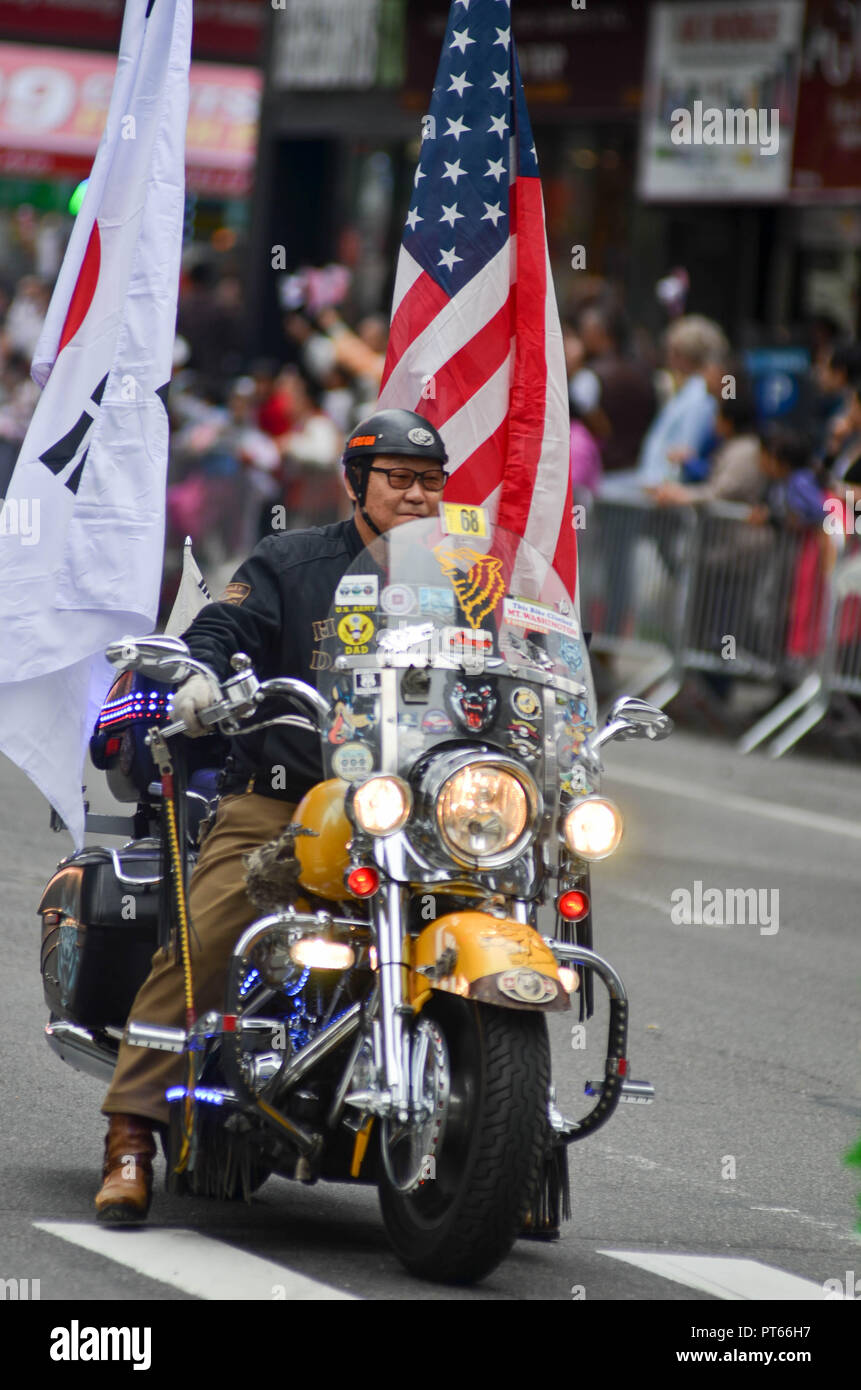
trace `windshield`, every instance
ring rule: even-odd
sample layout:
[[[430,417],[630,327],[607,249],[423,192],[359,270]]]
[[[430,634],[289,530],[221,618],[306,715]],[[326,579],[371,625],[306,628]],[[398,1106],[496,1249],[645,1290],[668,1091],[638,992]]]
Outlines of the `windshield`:
[[[564,790],[577,790],[572,772],[578,749],[595,724],[595,701],[587,654],[573,604],[563,582],[536,549],[512,533],[492,524],[482,508],[446,506],[439,517],[411,522],[392,529],[361,552],[337,586],[316,654],[319,689],[333,705],[334,717],[323,738],[326,775],[356,780],[377,769],[405,774],[427,748],[447,740],[474,741],[518,757],[543,776],[548,764]]]

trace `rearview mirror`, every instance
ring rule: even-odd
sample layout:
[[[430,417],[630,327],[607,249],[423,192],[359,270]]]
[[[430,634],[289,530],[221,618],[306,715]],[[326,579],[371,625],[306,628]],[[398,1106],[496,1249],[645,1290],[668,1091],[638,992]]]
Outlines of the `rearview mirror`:
[[[108,660],[119,671],[133,670],[138,671],[152,679],[170,683],[182,681],[194,667],[188,645],[179,637],[154,635],[142,637],[126,636],[109,645],[105,653]]]
[[[615,702],[610,711],[608,725],[623,725],[610,737],[623,738],[646,738],[659,740],[668,737],[674,726],[672,719],[661,709],[640,698],[629,696],[623,696]]]
[[[594,773],[600,770],[600,761],[597,756],[598,749],[611,740],[646,738],[657,740],[668,737],[674,728],[673,721],[660,709],[637,697],[623,696],[613,704],[606,725],[589,738],[581,751],[581,758]]]

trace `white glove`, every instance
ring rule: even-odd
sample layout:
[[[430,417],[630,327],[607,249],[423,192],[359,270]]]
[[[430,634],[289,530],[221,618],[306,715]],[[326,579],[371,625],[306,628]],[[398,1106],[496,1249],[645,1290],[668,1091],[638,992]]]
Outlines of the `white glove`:
[[[201,724],[198,717],[199,712],[215,704],[221,697],[220,689],[217,683],[200,673],[194,673],[175,692],[173,704],[173,719],[185,721],[188,737],[199,737],[211,732],[210,728]]]

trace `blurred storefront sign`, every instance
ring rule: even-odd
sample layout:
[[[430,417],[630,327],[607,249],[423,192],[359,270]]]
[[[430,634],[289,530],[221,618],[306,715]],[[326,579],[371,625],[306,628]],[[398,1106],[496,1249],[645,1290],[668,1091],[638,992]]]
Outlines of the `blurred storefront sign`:
[[[82,46],[117,51],[125,0],[0,0],[0,39],[43,42],[48,38],[52,44]],[[259,58],[264,18],[269,7],[268,0],[194,0],[193,56],[227,62],[255,63]]]
[[[850,199],[857,203],[861,186],[861,5],[840,0],[808,0],[807,19],[805,28],[792,187],[793,200],[805,201]]]
[[[771,201],[785,197],[790,183],[804,0],[698,0],[694,3],[652,5],[641,135],[639,190],[644,200]]]
[[[404,0],[286,0],[283,9],[276,14],[272,33],[274,49],[271,80],[274,90],[291,91],[333,89],[366,89],[399,84],[402,78]]]
[[[34,177],[76,177],[88,172],[105,124],[116,64],[108,55],[25,45],[0,44],[0,173]],[[249,190],[253,174],[261,80],[256,69],[194,62],[192,66],[186,156],[189,191],[216,196],[244,196]]]
[[[567,121],[585,116],[603,118],[636,115],[640,101],[648,5],[642,0],[633,5],[627,0],[602,0],[575,10],[569,0],[518,0],[513,18],[517,49],[533,124],[544,119]],[[448,0],[426,0],[409,6],[406,77],[403,104],[424,110],[432,87],[449,10]]]

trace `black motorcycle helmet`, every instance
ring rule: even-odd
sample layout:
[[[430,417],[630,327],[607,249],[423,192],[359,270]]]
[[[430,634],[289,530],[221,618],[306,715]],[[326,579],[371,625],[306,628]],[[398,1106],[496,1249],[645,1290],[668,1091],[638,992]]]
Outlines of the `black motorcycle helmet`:
[[[414,457],[446,464],[448,457],[442,439],[437,430],[421,415],[405,409],[386,409],[375,413],[356,426],[346,444],[341,460],[347,478],[357,498],[362,517],[372,530],[381,534],[365,510],[365,502],[369,478],[369,470],[375,457],[382,454]]]

